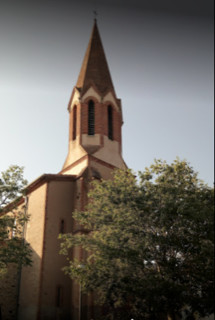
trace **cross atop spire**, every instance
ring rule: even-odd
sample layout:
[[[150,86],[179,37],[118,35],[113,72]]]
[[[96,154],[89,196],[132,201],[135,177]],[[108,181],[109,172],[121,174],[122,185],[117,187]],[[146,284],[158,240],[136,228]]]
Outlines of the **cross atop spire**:
[[[93,28],[89,43],[84,58],[79,76],[77,82],[76,87],[80,89],[82,96],[91,85],[93,85],[99,90],[101,94],[104,94],[110,90],[114,90],[113,84],[104,51],[99,32],[97,25],[96,19],[95,19]]]
[[[94,15],[94,21],[97,21],[97,18],[98,14],[96,10],[93,11]]]

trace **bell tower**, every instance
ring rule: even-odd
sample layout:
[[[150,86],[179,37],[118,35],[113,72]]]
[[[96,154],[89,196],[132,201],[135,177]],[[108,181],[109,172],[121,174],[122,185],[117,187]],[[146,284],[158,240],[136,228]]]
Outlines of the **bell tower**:
[[[117,98],[111,77],[104,51],[96,20],[95,19],[89,43],[85,54],[79,76],[76,84],[74,88],[68,105],[69,117],[69,147],[68,154],[61,173],[66,174],[81,175],[86,168],[100,166],[112,168],[127,168],[122,158],[121,127],[123,123],[122,117],[121,100]],[[102,171],[98,174],[103,177]]]

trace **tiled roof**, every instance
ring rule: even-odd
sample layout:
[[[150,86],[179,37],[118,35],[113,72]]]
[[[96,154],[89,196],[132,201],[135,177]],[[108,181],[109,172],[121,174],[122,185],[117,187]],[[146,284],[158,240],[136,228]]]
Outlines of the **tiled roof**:
[[[83,62],[76,86],[77,88],[81,90],[81,95],[83,95],[90,86],[94,84],[101,94],[103,94],[109,91],[114,89],[106,58],[98,29],[96,21],[95,21],[92,32],[91,36]]]

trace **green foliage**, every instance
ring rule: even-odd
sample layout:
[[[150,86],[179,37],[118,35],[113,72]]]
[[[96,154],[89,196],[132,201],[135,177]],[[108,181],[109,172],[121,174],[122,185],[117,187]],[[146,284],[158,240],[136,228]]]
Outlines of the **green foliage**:
[[[1,171],[0,184],[0,213],[6,205],[15,199],[23,194],[23,190],[24,188],[27,184],[27,180],[25,180],[23,176],[24,172],[24,168],[16,165],[11,165],[6,171],[2,172]]]
[[[11,166],[4,172],[2,172],[0,179],[0,247],[0,278],[5,274],[7,270],[8,264],[12,263],[29,265],[31,261],[30,257],[31,251],[28,245],[24,243],[23,237],[23,233],[25,225],[28,219],[25,210],[26,209],[25,205],[18,211],[16,208],[19,198],[23,193],[23,188],[27,185],[27,181],[23,177],[23,168],[18,166]],[[14,203],[10,210],[10,214],[3,214],[6,207],[12,200]]]
[[[68,266],[64,268],[65,273],[80,283],[85,292],[97,292],[97,303],[106,306],[106,314],[102,319],[161,319],[166,316],[180,315],[186,305],[186,319],[192,319],[194,312],[198,312],[201,317],[213,313],[213,252],[214,248],[213,209],[214,191],[198,179],[196,174],[187,162],[178,159],[169,165],[165,161],[158,160],[137,177],[129,170],[125,171],[119,170],[114,172],[113,181],[93,182],[89,196],[90,200],[85,212],[76,211],[73,216],[85,229],[92,231],[79,234],[71,234],[59,235],[62,240],[61,249],[62,254],[69,255],[73,247],[82,247],[87,253],[86,261],[70,260]],[[84,264],[84,268],[80,268],[80,264]]]

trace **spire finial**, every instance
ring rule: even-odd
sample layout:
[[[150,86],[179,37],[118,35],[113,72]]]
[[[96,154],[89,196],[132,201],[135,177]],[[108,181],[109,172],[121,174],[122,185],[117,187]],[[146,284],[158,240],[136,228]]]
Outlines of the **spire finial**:
[[[93,11],[94,17],[94,21],[97,21],[97,18],[98,14],[96,10]]]

